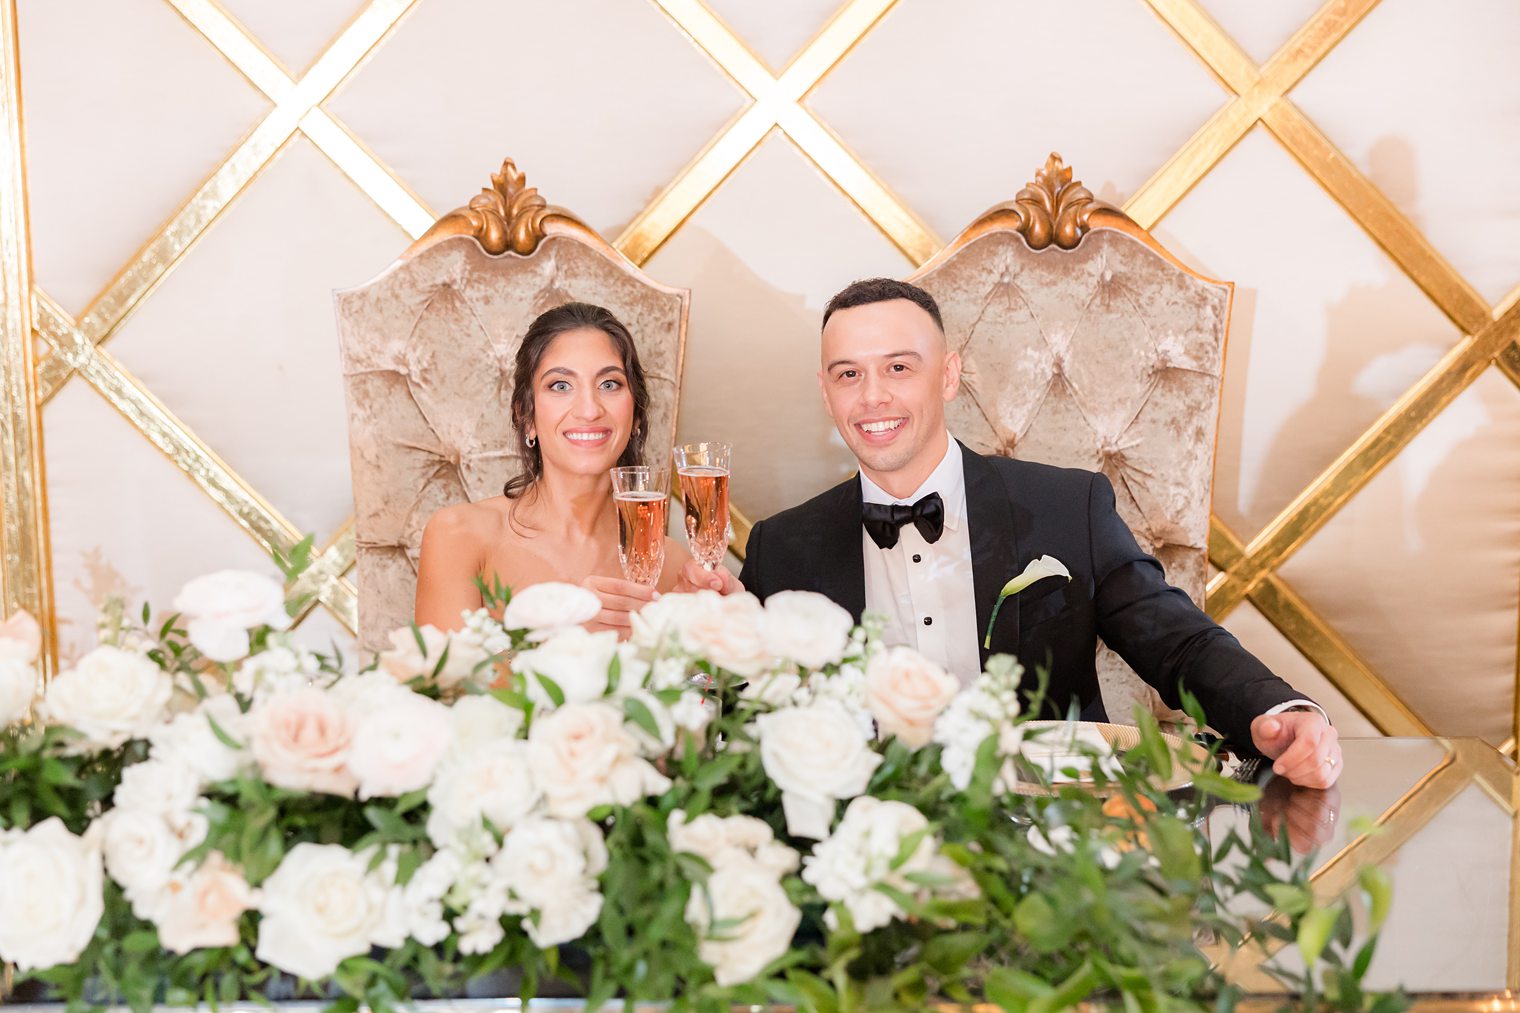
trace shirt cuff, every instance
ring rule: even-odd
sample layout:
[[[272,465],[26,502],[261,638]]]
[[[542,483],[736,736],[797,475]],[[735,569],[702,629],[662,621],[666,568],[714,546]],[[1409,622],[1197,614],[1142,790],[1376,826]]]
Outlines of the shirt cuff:
[[[1332,724],[1328,715],[1321,706],[1307,699],[1293,699],[1277,705],[1264,712],[1264,716],[1273,716],[1293,709],[1309,709],[1321,715],[1328,724]]]

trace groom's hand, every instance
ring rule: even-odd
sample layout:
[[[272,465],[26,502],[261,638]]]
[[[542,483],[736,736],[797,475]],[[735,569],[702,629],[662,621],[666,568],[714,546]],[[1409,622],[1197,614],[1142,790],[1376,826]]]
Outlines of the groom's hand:
[[[702,590],[711,590],[726,595],[744,591],[743,586],[727,568],[721,565],[710,571],[706,570],[694,559],[690,559],[682,566],[674,591],[684,593],[690,593]]]
[[[596,632],[610,629],[616,631],[620,638],[625,638],[631,633],[631,614],[655,599],[658,594],[652,587],[623,579],[597,576],[585,578],[581,586],[595,593],[601,601],[602,609],[595,618],[584,624],[587,631]]]
[[[1273,768],[1275,773],[1302,787],[1325,789],[1334,784],[1342,769],[1342,755],[1337,732],[1320,713],[1311,711],[1288,711],[1279,714],[1258,716],[1251,724],[1251,734],[1254,745],[1263,754],[1274,761]]]

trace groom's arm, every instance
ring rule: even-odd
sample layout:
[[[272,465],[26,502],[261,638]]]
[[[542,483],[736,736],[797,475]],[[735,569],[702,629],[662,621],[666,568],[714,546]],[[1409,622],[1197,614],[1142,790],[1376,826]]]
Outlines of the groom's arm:
[[[739,581],[745,589],[763,600],[767,592],[761,587],[760,567],[761,547],[761,533],[765,522],[761,521],[753,525],[746,543],[745,555],[739,576]]]
[[[1129,528],[1116,511],[1113,489],[1105,475],[1095,475],[1089,490],[1089,525],[1099,635],[1173,708],[1180,707],[1179,683],[1199,699],[1209,723],[1238,750],[1253,751],[1251,721],[1271,710],[1307,700],[1251,654],[1235,638],[1196,607],[1186,593],[1168,584],[1159,561],[1141,550]]]

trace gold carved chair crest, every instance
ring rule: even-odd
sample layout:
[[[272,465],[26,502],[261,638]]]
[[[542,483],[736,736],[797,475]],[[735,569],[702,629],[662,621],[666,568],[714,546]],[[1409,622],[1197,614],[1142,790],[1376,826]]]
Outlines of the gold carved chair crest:
[[[564,209],[549,206],[509,160],[470,204],[446,215],[371,282],[335,294],[340,350],[348,407],[359,592],[359,640],[362,648],[379,649],[389,631],[412,621],[420,535],[429,517],[442,506],[499,495],[506,480],[519,469],[509,403],[515,354],[528,324],[541,312],[569,300],[605,305],[634,335],[651,392],[648,428],[649,465],[666,468],[675,430],[690,293],[654,283],[596,233]]]
[[[1099,203],[1054,153],[1030,186],[982,215],[910,278],[938,299],[950,341],[964,357],[963,390],[947,411],[951,430],[975,451],[1103,472],[1112,481],[1119,511],[1143,548],[1160,558],[1169,579],[1201,605],[1208,576],[1207,545],[1223,357],[1234,287],[1189,270],[1121,210]],[[1100,646],[1097,670],[1111,717],[1125,721],[1136,701],[1159,707],[1159,702],[1113,651]]]

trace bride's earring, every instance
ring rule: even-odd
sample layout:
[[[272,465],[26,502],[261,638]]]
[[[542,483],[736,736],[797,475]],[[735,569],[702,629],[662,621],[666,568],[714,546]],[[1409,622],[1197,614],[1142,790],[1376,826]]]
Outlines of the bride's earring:
[[[526,442],[527,447],[531,449],[532,448],[536,447],[537,441],[536,436],[534,437],[529,437]]]

